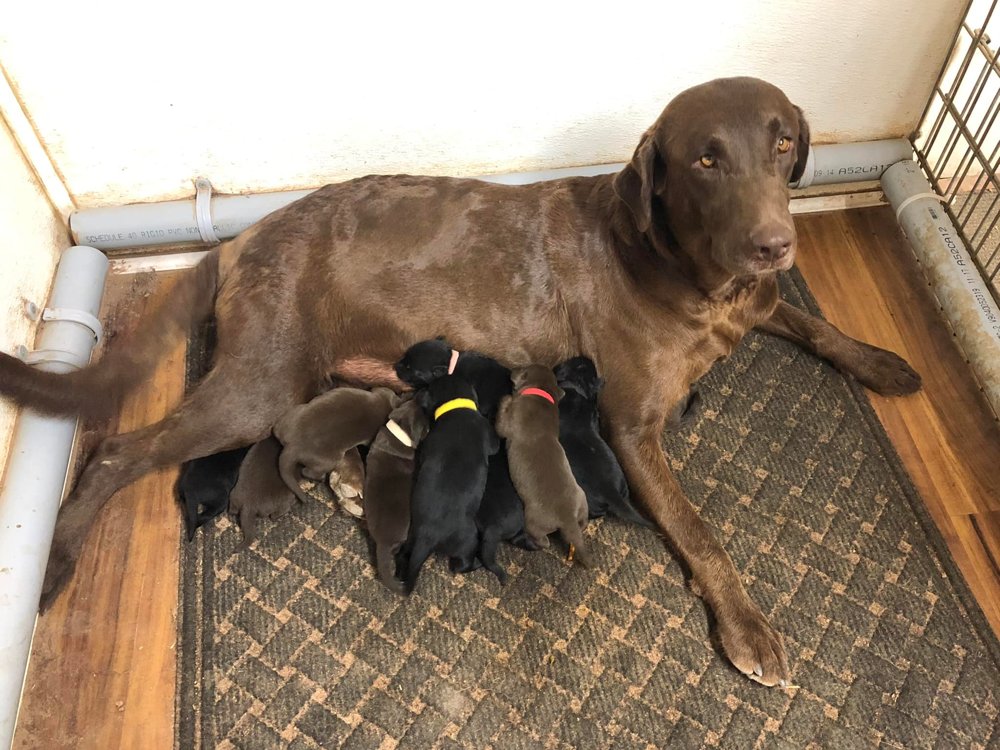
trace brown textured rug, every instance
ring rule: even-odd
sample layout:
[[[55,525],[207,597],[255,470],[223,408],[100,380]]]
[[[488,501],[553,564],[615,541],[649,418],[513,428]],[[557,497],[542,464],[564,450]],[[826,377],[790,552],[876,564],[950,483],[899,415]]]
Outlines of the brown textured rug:
[[[754,333],[700,384],[707,408],[695,428],[665,436],[665,445],[685,490],[724,542],[754,597],[784,634],[796,686],[787,690],[766,689],[737,674],[713,644],[706,608],[689,590],[677,559],[652,532],[612,520],[590,524],[596,571],[573,568],[551,553],[504,549],[501,559],[512,575],[504,589],[485,571],[454,578],[439,560],[428,565],[409,600],[392,596],[374,579],[365,531],[326,495],[267,528],[253,550],[238,551],[239,531],[226,520],[183,550],[176,741],[178,748],[285,748],[600,749],[699,748],[1000,748],[1000,650],[859,386],[789,343]],[[782,280],[786,300],[815,311],[815,304],[797,271]]]

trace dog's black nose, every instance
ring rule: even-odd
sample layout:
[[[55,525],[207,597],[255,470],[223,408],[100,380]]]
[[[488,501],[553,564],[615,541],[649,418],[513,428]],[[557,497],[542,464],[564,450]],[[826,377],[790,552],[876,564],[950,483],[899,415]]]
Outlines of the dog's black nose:
[[[778,261],[788,253],[795,239],[794,230],[790,227],[774,223],[759,227],[751,236],[751,241],[760,259],[770,261]]]

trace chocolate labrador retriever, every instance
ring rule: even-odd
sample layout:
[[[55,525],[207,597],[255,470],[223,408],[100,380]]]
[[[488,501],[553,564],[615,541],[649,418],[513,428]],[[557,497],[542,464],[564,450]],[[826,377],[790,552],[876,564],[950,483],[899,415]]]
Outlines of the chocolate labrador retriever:
[[[600,404],[608,435],[636,498],[685,560],[715,617],[722,646],[739,671],[769,686],[789,677],[782,639],[747,593],[731,559],[683,494],[662,451],[659,438],[670,412],[714,362],[728,355],[752,327],[791,339],[885,396],[918,391],[921,379],[899,356],[849,338],[829,324],[778,300],[776,273],[791,268],[797,246],[787,187],[805,168],[810,135],[802,112],[775,86],[750,77],[713,80],[678,94],[641,138],[631,161],[620,173],[512,186],[441,177],[372,176],[330,185],[272,214],[209,253],[139,336],[82,370],[64,375],[39,372],[14,357],[0,357],[0,394],[51,413],[96,413],[143,378],[195,320],[215,314],[219,341],[213,369],[175,413],[155,425],[106,439],[96,450],[60,511],[44,586],[43,610],[69,580],[94,517],[114,492],[154,469],[261,440],[284,411],[315,396],[330,375],[359,385],[400,387],[392,366],[412,343],[442,335],[458,349],[481,351],[511,368],[537,362],[551,366],[579,353],[591,358],[607,381]]]

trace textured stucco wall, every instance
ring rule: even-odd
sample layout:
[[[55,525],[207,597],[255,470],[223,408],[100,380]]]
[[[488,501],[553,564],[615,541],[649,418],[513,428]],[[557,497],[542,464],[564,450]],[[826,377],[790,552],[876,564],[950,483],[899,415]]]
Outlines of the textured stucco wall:
[[[695,3],[622,2],[598,7],[577,3],[305,3],[294,0],[276,5],[179,0],[149,16],[141,4],[99,1],[60,5],[57,24],[47,4],[13,3],[0,27],[0,56],[58,170],[82,207],[188,197],[196,176],[206,176],[223,192],[265,191],[313,186],[372,172],[482,174],[625,161],[639,137],[675,92],[717,76],[751,74],[776,82],[809,113],[817,141],[836,142],[903,136],[915,127],[956,28],[965,0],[843,0],[705,0]]]

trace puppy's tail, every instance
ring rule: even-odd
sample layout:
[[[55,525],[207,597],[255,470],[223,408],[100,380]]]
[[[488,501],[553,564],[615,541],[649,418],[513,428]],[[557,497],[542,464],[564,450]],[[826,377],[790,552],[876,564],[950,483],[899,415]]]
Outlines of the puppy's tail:
[[[279,459],[279,471],[282,478],[287,487],[291,490],[302,503],[307,503],[310,499],[303,490],[300,483],[297,457],[293,451],[286,449],[282,449]]]
[[[632,505],[627,493],[611,504],[609,510],[615,515],[623,520],[631,522],[647,528],[652,528],[654,524],[638,513],[638,512]]]
[[[579,525],[572,523],[568,525],[560,528],[560,535],[566,543],[573,547],[573,560],[588,568],[592,567],[591,560],[584,541],[582,530]]]
[[[400,572],[405,581],[405,593],[410,594],[414,589],[421,569],[433,550],[429,542],[423,539],[418,539],[409,550],[400,556]]]
[[[0,396],[43,413],[54,415],[81,415],[87,417],[109,416],[117,407],[123,397],[149,376],[163,356],[187,335],[192,325],[205,319],[212,313],[219,282],[219,249],[212,249],[192,273],[182,277],[171,292],[150,315],[143,326],[128,340],[106,351],[98,362],[73,372],[62,374],[46,372],[32,367],[15,357],[0,352]]]
[[[395,576],[395,561],[396,545],[382,544],[376,543],[376,556],[377,568],[380,580],[390,591],[399,594],[403,593],[403,583]]]
[[[251,510],[244,510],[240,512],[239,519],[240,527],[243,534],[243,540],[239,548],[244,549],[248,548],[257,539],[257,514]]]

